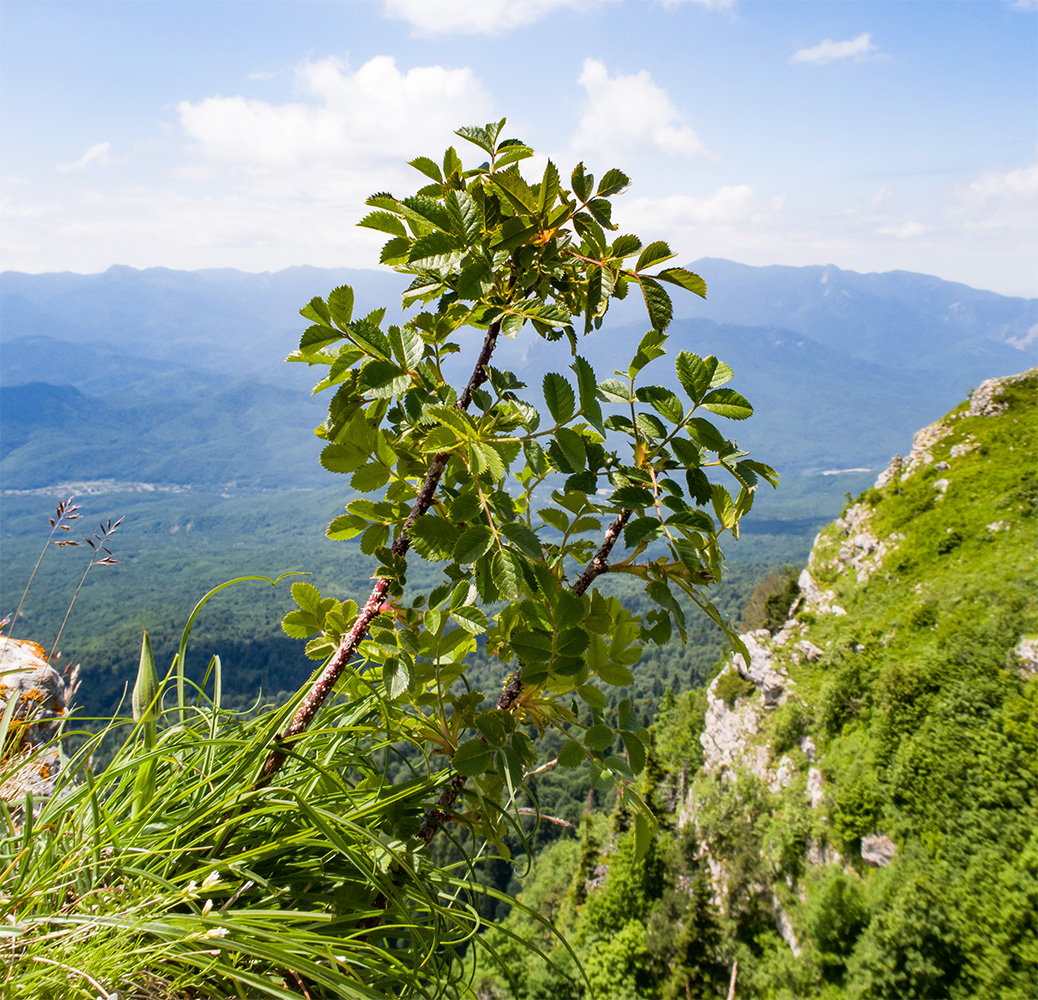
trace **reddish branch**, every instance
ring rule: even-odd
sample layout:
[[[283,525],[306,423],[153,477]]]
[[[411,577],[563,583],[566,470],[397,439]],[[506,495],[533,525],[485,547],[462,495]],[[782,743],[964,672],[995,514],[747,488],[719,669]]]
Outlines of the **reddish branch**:
[[[621,532],[632,514],[631,510],[623,509],[614,519],[605,533],[602,544],[571,588],[576,594],[583,594],[594,579],[608,569],[608,558]],[[429,812],[418,834],[418,838],[427,846],[443,824],[451,819],[450,812],[466,783],[466,776],[457,772],[442,790],[434,808]],[[495,707],[500,710],[511,711],[523,690],[521,665],[515,671]],[[486,739],[480,734],[477,738]]]
[[[311,687],[288,726],[275,739],[277,746],[269,754],[253,788],[259,789],[268,785],[288,757],[287,747],[292,739],[305,731],[333,690],[344,669],[354,656],[361,642],[366,638],[372,622],[381,610],[392,582],[389,578],[378,578],[369,598],[349,633],[342,638],[334,654]],[[449,458],[449,453],[436,453],[430,465],[426,477],[401,530],[391,547],[394,557],[403,557],[411,545],[408,533],[416,518],[428,511]],[[456,405],[464,411],[469,406],[473,393],[488,377],[487,367],[500,331],[500,322],[490,325],[474,370]]]

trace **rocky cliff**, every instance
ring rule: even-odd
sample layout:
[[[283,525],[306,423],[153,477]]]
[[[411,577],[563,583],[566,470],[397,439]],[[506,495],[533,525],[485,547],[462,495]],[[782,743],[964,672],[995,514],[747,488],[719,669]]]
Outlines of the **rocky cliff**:
[[[1034,907],[1038,874],[1034,785],[1038,696],[1035,442],[1037,370],[984,382],[963,405],[916,434],[909,456],[896,456],[872,488],[819,535],[799,582],[800,595],[783,627],[744,635],[749,657],[733,656],[709,687],[701,772],[688,790],[679,821],[694,824],[720,909],[735,923],[744,961],[765,982],[783,962],[795,995],[908,996],[1027,996],[1036,983]]]

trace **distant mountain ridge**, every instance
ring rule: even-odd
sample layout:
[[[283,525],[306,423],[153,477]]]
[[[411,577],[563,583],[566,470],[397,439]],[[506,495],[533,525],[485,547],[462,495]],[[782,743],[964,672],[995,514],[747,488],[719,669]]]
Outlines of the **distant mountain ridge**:
[[[274,273],[250,274],[228,269],[187,272],[117,266],[95,275],[3,273],[0,277],[0,441],[4,489],[66,480],[70,471],[98,479],[209,482],[222,476],[266,487],[328,481],[312,462],[314,439],[305,432],[321,419],[321,404],[307,396],[314,376],[302,366],[281,364],[305,326],[297,311],[308,300],[346,282],[357,292],[356,315],[387,305],[387,323],[397,319],[402,276],[388,272],[298,267]],[[729,424],[726,431],[788,474],[879,465],[907,444],[912,430],[932,412],[948,409],[971,384],[1032,364],[1038,340],[1038,300],[1010,298],[906,271],[864,275],[828,267],[755,267],[705,257],[689,265],[708,281],[708,299],[676,294],[670,349],[716,354],[736,369],[736,385],[757,407],[757,416],[745,424]],[[627,362],[631,344],[647,327],[640,296],[634,292],[611,309],[606,325],[578,345],[602,379]],[[533,334],[500,344],[495,362],[525,378],[536,398],[545,371],[566,368],[565,350],[535,348]],[[75,387],[75,427],[56,425],[53,405],[37,406],[15,388],[33,383]],[[660,361],[655,380],[673,380]],[[54,396],[67,414],[70,394]]]

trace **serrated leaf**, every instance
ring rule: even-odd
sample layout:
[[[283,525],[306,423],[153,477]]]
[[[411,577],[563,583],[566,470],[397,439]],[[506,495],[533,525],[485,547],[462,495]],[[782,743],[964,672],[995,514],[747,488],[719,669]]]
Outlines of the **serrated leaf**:
[[[610,249],[610,257],[622,259],[630,256],[639,251],[642,247],[640,239],[636,236],[628,234],[619,236],[613,243]]]
[[[490,528],[484,525],[478,525],[463,532],[456,543],[453,555],[454,560],[460,564],[472,563],[490,549],[495,538]]]
[[[423,514],[416,518],[407,533],[413,549],[425,559],[435,562],[450,559],[458,540],[458,533],[454,525],[445,519],[432,514]]]
[[[567,427],[561,427],[556,431],[555,440],[569,466],[570,473],[576,473],[584,470],[587,460],[586,446],[583,437]]]
[[[350,444],[344,444],[333,443],[326,446],[320,454],[320,464],[329,471],[339,473],[352,473],[366,462],[369,456],[366,452]]]
[[[663,526],[657,518],[643,517],[632,520],[624,529],[624,542],[627,547],[634,548],[639,542],[653,540],[663,534]]]
[[[522,595],[522,569],[519,555],[507,550],[499,550],[493,555],[492,568],[493,579],[502,599],[507,600],[516,600]]]
[[[587,213],[583,212],[576,214],[573,218],[573,224],[576,231],[597,253],[604,253],[607,242],[602,227],[597,220]]]
[[[571,183],[573,191],[577,198],[581,203],[586,202],[592,193],[594,186],[594,177],[591,173],[586,175],[583,162],[579,162],[573,170],[571,176]]]
[[[321,627],[313,614],[307,611],[291,611],[282,619],[281,628],[289,638],[298,639],[305,639],[321,631]]]
[[[534,531],[520,522],[512,522],[501,525],[501,530],[503,535],[525,554],[535,559],[541,559],[543,554],[540,540]]]
[[[545,401],[550,413],[557,424],[565,423],[572,417],[575,411],[575,395],[571,386],[563,376],[553,372],[545,375],[542,384]]]
[[[554,508],[545,508],[537,510],[538,516],[547,524],[559,531],[565,532],[569,525],[569,519],[566,514],[559,510]]]
[[[646,747],[636,733],[628,731],[620,731],[620,737],[627,751],[630,768],[635,775],[641,773],[645,766],[647,757]]]
[[[291,589],[292,598],[301,609],[316,615],[320,607],[321,601],[320,593],[317,587],[305,581],[299,581],[292,584]]]
[[[650,267],[663,260],[669,259],[674,256],[666,242],[662,241],[654,241],[645,247],[642,251],[635,266],[635,270],[639,272],[645,268]]]
[[[606,401],[614,403],[629,403],[631,400],[630,389],[628,384],[612,377],[599,383],[598,388],[598,392],[604,397]]]
[[[683,268],[668,268],[655,275],[656,279],[677,285],[706,299],[707,288],[705,281],[698,275]]]
[[[512,632],[509,642],[517,657],[524,663],[529,662],[533,663],[546,662],[552,653],[553,644],[551,636],[542,631],[526,630],[517,630]]]
[[[334,518],[326,530],[326,536],[333,540],[348,540],[359,534],[367,528],[369,523],[366,519],[354,514],[345,514]]]
[[[442,183],[443,179],[438,165],[430,158],[423,156],[419,156],[409,162],[410,165],[435,182]]]
[[[480,609],[471,605],[465,605],[456,609],[452,610],[451,614],[461,628],[470,634],[475,635],[486,631],[488,620],[484,612]]]
[[[476,241],[482,228],[482,212],[478,203],[468,192],[451,190],[445,196],[445,203],[452,225],[452,229],[456,236],[460,238],[464,244],[470,245]]]
[[[563,767],[572,768],[578,767],[585,761],[585,751],[582,745],[574,740],[568,740],[559,750],[557,757],[558,765]]]
[[[618,687],[625,687],[633,683],[633,674],[625,665],[611,661],[595,669],[597,674],[607,684]]]
[[[669,295],[657,281],[647,277],[641,277],[639,280],[650,321],[654,330],[661,332],[667,329],[672,319],[672,305]]]
[[[456,130],[455,134],[478,146],[489,154],[493,153],[493,144],[494,140],[485,128],[477,126],[465,126]]]
[[[460,744],[453,758],[454,769],[459,773],[468,777],[473,777],[489,769],[492,763],[494,751],[484,740],[477,738],[472,738]]]
[[[585,746],[595,750],[602,751],[612,746],[615,738],[615,733],[610,729],[603,725],[594,725],[585,732],[583,742]]]
[[[647,402],[660,414],[673,423],[677,424],[682,422],[684,415],[684,408],[679,398],[670,390],[662,386],[643,386],[637,390],[636,396],[640,401]]]
[[[399,216],[387,211],[375,211],[364,217],[357,225],[361,227],[372,229],[398,237],[408,237],[407,230]]]
[[[721,388],[710,391],[703,399],[701,405],[712,412],[731,419],[740,420],[748,418],[753,412],[753,407],[743,396],[734,390],[727,388]]]
[[[610,197],[623,191],[630,185],[630,178],[619,169],[614,168],[607,171],[600,181],[598,188],[596,192],[597,197],[606,198]]]
[[[722,486],[718,484],[711,484],[711,502],[718,520],[726,528],[730,528],[734,522],[734,504],[730,493]]]
[[[412,262],[450,254],[459,248],[458,241],[452,234],[437,231],[428,233],[415,240],[408,254],[408,261]]]
[[[405,663],[399,658],[391,657],[383,664],[382,673],[383,684],[390,700],[395,700],[401,697],[407,690],[411,680],[410,673]]]
[[[360,492],[368,492],[379,489],[389,481],[390,469],[378,462],[373,462],[362,466],[356,470],[351,478],[351,486]]]
[[[308,304],[300,309],[300,313],[303,317],[328,327],[332,325],[331,315],[325,302],[319,297],[314,297]]]
[[[709,387],[717,366],[717,358],[711,355],[704,359],[693,353],[680,351],[675,360],[676,370],[680,383],[693,402],[698,405]]]
[[[505,196],[508,201],[517,212],[521,214],[533,215],[537,209],[537,200],[532,190],[520,174],[516,167],[501,171],[498,171],[491,175],[491,181]]]
[[[610,497],[610,505],[633,509],[639,509],[654,506],[654,497],[650,490],[632,485],[627,485],[615,490]]]
[[[612,205],[608,200],[596,197],[586,204],[588,211],[597,223],[605,229],[612,230],[616,230],[617,226],[611,222],[611,215]],[[604,248],[606,244],[604,236],[600,245]]]
[[[299,343],[299,351],[305,355],[313,354],[343,339],[342,334],[323,324],[315,324],[308,327],[304,332]]]
[[[406,237],[394,237],[385,243],[380,252],[379,262],[383,264],[392,265],[400,263],[406,263],[413,240]]]
[[[607,706],[607,701],[604,693],[596,686],[588,684],[578,686],[577,693],[586,704],[595,709],[605,709]]]

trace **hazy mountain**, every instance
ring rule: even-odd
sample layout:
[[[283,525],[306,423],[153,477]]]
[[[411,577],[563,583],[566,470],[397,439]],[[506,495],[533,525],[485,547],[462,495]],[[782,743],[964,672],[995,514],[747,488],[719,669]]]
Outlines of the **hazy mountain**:
[[[211,483],[235,480],[266,486],[321,481],[310,430],[321,418],[322,403],[307,396],[314,375],[302,367],[282,364],[305,325],[297,309],[312,297],[347,282],[357,290],[357,315],[386,304],[394,317],[404,279],[394,273],[298,267],[275,273],[248,274],[232,270],[179,271],[114,267],[100,274],[0,274],[0,442],[4,488],[20,488],[75,477]],[[757,418],[726,430],[788,474],[836,468],[873,467],[908,446],[911,431],[931,413],[949,408],[971,384],[1030,365],[1038,338],[1035,301],[1010,298],[907,272],[862,275],[832,267],[752,267],[706,257],[690,265],[708,281],[709,299],[676,295],[670,348],[716,354],[736,368],[735,386],[756,404]],[[625,363],[646,326],[640,295],[615,304],[606,327],[579,343],[601,378]],[[547,349],[531,335],[502,343],[494,360],[538,388],[545,371],[565,369],[565,348]],[[673,383],[672,370],[661,360],[653,380]]]

